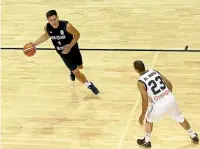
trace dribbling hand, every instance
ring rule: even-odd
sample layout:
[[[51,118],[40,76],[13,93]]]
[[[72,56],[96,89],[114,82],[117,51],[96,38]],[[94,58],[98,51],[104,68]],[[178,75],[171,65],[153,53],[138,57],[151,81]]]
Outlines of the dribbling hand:
[[[34,43],[30,41],[29,44],[30,44],[36,48],[36,47]]]

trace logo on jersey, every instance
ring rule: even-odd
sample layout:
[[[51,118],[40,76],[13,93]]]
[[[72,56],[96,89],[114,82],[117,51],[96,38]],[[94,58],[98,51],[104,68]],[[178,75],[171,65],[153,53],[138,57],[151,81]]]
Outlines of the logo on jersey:
[[[53,40],[57,40],[66,39],[66,36],[64,35],[60,36],[51,36],[52,41]]]
[[[64,31],[62,30],[60,30],[60,34],[63,35],[64,35]]]
[[[57,51],[64,50],[64,47],[59,47],[57,45],[56,49],[59,50]]]
[[[166,90],[166,91],[158,96],[155,96],[154,99],[155,101],[159,100],[170,93],[170,90]]]

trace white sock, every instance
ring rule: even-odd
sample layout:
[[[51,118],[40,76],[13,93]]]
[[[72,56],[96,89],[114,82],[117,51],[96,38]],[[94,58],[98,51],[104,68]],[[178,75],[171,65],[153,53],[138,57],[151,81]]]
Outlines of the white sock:
[[[146,133],[145,138],[145,142],[149,142],[151,137],[151,133]]]
[[[87,88],[91,85],[91,83],[87,81],[85,84]]]
[[[196,136],[190,127],[189,131],[188,129],[187,132],[192,138]]]

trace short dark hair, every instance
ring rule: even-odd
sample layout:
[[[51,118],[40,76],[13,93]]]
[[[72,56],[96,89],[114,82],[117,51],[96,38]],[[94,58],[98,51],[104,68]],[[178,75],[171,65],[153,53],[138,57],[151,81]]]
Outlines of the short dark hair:
[[[46,14],[46,16],[47,18],[51,16],[56,15],[57,17],[57,13],[56,10],[49,10]]]
[[[140,72],[145,71],[145,67],[144,63],[140,60],[136,60],[135,62],[134,60],[134,68],[138,70]]]

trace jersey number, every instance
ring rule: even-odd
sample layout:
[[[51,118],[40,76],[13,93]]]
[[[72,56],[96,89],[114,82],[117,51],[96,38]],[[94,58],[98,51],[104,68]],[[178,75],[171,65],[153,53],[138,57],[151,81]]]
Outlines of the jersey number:
[[[166,86],[162,80],[160,76],[158,76],[154,78],[156,79],[154,80],[150,80],[148,83],[149,86],[151,86],[151,89],[154,95],[155,95],[161,92],[162,89],[163,91],[166,87]],[[157,88],[159,84],[160,88]]]
[[[58,41],[58,44],[61,45],[61,43],[62,42]]]
[[[57,50],[63,50],[62,46],[61,48],[61,43],[62,42],[58,41],[59,46],[57,46]]]

